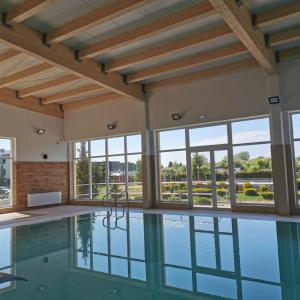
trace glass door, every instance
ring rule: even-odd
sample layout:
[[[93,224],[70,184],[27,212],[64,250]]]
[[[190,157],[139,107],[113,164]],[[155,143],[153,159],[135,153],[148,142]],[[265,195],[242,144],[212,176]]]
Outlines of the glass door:
[[[221,149],[221,150],[212,148],[204,151],[199,150],[191,152],[191,195],[193,207],[216,208],[231,208],[230,186],[228,162],[228,150]]]

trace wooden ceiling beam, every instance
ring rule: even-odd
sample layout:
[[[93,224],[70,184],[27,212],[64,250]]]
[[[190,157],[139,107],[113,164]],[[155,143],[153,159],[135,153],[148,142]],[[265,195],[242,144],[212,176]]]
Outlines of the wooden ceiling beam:
[[[143,5],[150,0],[124,0],[120,1],[116,0],[113,3],[103,6],[95,10],[91,13],[70,22],[52,31],[48,35],[48,41],[53,42],[60,42],[73,36],[81,32],[100,25],[124,14]]]
[[[177,86],[181,85],[188,84],[194,81],[207,79],[219,76],[230,74],[235,72],[252,68],[259,66],[255,59],[251,58],[252,59],[248,59],[215,67],[200,71],[171,78],[147,84],[145,89],[148,91],[153,91],[168,87]]]
[[[269,42],[271,46],[275,46],[280,45],[286,43],[295,41],[300,40],[300,27],[295,27],[297,28],[292,28],[284,31],[273,33],[269,35]]]
[[[21,71],[8,76],[4,77],[0,79],[0,88],[9,86],[10,85],[20,81],[24,79],[35,75],[46,71],[52,68],[52,66],[46,63],[43,63],[39,64]]]
[[[25,55],[20,52],[16,50],[12,49],[9,49],[1,53],[0,54],[0,63],[6,63],[11,61],[14,60],[20,56],[21,56]]]
[[[24,2],[17,6],[10,12],[8,14],[8,21],[11,21],[19,23],[31,17],[32,16],[37,14],[51,5],[58,1],[59,0],[25,0]]]
[[[279,51],[279,57],[280,61],[284,61],[292,59],[300,59],[300,47],[294,47],[296,48],[292,48],[284,50]]]
[[[89,84],[89,85],[82,86],[78,88],[59,93],[55,94],[56,95],[49,96],[44,99],[43,100],[43,104],[49,104],[59,102],[70,99],[74,97],[82,96],[92,92],[95,91],[100,91],[104,89],[102,88],[97,85],[93,84]]]
[[[101,67],[98,62],[91,60],[78,61],[75,56],[73,50],[59,43],[50,45],[52,47],[48,47],[42,43],[41,34],[20,23],[14,23],[12,30],[5,26],[0,26],[0,42],[8,46],[26,54],[48,63],[56,67],[63,69],[67,72],[88,80],[93,83],[130,98],[137,101],[144,101],[145,97],[141,86],[137,84],[126,84],[122,75],[116,72],[108,74],[101,71]]]
[[[255,30],[252,25],[252,17],[246,5],[238,5],[237,1],[231,0],[208,0],[216,10],[216,11],[222,15],[226,23],[230,26],[232,30],[253,56],[258,62],[261,66],[264,69],[270,74],[276,74],[276,62],[274,50],[270,48],[267,48],[265,44],[265,40],[263,32],[259,29]]]
[[[39,99],[35,97],[30,96],[23,100],[20,100],[20,99],[16,97],[16,92],[7,88],[1,88],[0,91],[0,103],[2,103],[16,107],[32,111],[59,118],[64,118],[64,113],[60,109],[59,105],[53,104],[45,106],[46,105],[41,105]]]
[[[215,50],[202,53],[185,58],[180,59],[172,62],[156,66],[148,68],[149,69],[142,70],[136,73],[128,75],[127,79],[129,83],[130,82],[135,82],[145,80],[157,76],[166,74],[183,69],[196,66],[203,65],[209,63],[218,61],[226,58],[233,57],[239,55],[243,53],[247,53],[248,51],[245,46],[241,43],[237,43],[237,44],[230,47],[225,47]]]
[[[79,79],[79,77],[71,74],[72,75],[67,75],[57,78],[53,80],[47,81],[43,83],[36,85],[35,85],[31,87],[25,88],[19,91],[19,97],[24,98],[22,97],[27,97],[34,94],[47,91],[65,84],[68,83],[75,81]]]
[[[63,105],[64,112],[65,111],[67,111],[77,109],[84,107],[98,104],[103,102],[108,101],[119,99],[122,97],[122,96],[115,93],[111,93],[103,95],[99,96],[96,96],[85,99],[74,102],[67,103]]]
[[[169,42],[159,46],[160,47],[151,48],[116,60],[108,63],[106,66],[106,71],[109,72],[119,71],[125,68],[133,66],[143,62],[158,58],[181,51],[187,49],[220,39],[221,38],[226,38],[233,35],[232,31],[227,25],[223,25],[218,27],[202,32],[197,33],[193,35],[182,38],[175,41]]]
[[[178,27],[193,21],[194,20],[210,16],[216,13],[213,8],[208,2],[203,2],[176,13],[133,29],[94,44],[85,48],[80,51],[80,58],[91,58],[108,51],[123,46],[127,45],[135,41],[141,40],[159,33],[173,28]]]
[[[255,22],[255,25],[260,26],[267,26],[275,24],[279,22],[282,22],[291,18],[298,17],[300,16],[300,1],[296,1],[289,4],[283,5],[270,10],[266,11],[256,14],[254,18]]]

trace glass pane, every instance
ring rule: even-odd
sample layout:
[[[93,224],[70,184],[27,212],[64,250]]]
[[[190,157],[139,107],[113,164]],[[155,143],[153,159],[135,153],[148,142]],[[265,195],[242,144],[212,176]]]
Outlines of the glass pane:
[[[227,125],[219,125],[217,126],[203,127],[192,129],[189,130],[190,140],[190,144],[192,147],[197,146],[215,145],[220,144],[226,144],[228,143],[227,134]]]
[[[1,159],[0,157],[0,207],[4,207],[11,206],[12,204],[12,179],[11,177],[13,165],[12,159]]]
[[[197,266],[215,269],[216,267],[216,254],[215,243],[214,234],[208,233],[197,232],[195,236],[196,250],[196,260]]]
[[[119,196],[122,191],[125,191],[125,157],[123,156],[112,156],[114,157],[109,157],[109,190],[110,192],[114,192],[118,194]]]
[[[282,300],[282,299],[281,288],[280,286],[275,286],[270,284],[250,281],[242,280],[242,299],[247,300],[253,300],[251,299],[260,300],[270,299],[275,300]]]
[[[294,138],[300,138],[300,114],[293,114],[292,117],[293,130],[293,134]]]
[[[124,137],[117,137],[115,138],[109,138],[108,141],[108,154],[110,155],[119,154],[123,154],[124,152]]]
[[[105,156],[105,141],[104,139],[102,140],[92,140],[90,143],[91,151],[91,155],[92,157],[99,156]]]
[[[300,205],[300,142],[295,142],[294,145],[295,164],[296,180],[296,188],[298,201],[298,205]]]
[[[163,131],[159,133],[160,146],[160,150],[183,149],[187,148],[186,147],[185,136],[185,130],[183,129],[178,129],[180,130]]]
[[[3,158],[7,158],[12,156],[11,144],[11,140],[9,139],[0,139],[0,157]]]
[[[86,141],[82,141],[80,142],[76,142],[75,145],[75,157],[82,160],[86,159],[88,156],[89,149],[88,148],[88,142]]]
[[[93,270],[97,272],[108,273],[108,257],[103,255],[94,254],[93,257]]]
[[[85,159],[75,161],[75,177],[76,195],[78,199],[88,199],[89,197],[89,163],[87,158],[83,158]]]
[[[192,193],[194,206],[205,206],[212,207],[212,184],[211,171],[210,152],[195,152],[191,154],[191,161],[192,183]]]
[[[270,137],[269,118],[265,118],[261,119],[249,120],[244,121],[234,122],[232,124],[232,134],[233,144],[251,143],[256,142],[270,141]]]
[[[92,194],[93,192],[92,198],[95,199],[102,199],[106,193],[106,183],[105,185],[106,179],[106,159],[104,158],[95,158],[91,159],[92,180]]]
[[[128,155],[127,159],[128,161],[128,190],[129,200],[132,201],[142,201],[143,196],[142,179],[142,159],[141,155]]]
[[[220,151],[216,151],[214,152],[215,158],[215,164],[216,182],[217,207],[227,208],[230,208],[230,185],[229,180],[228,159],[228,151],[224,150]]]
[[[260,145],[240,146],[233,148],[234,160],[234,166],[236,182],[236,199],[237,203],[259,203],[274,204],[273,189],[272,170],[271,153],[270,144],[264,144]]]
[[[142,152],[141,137],[140,133],[139,135],[135,135],[127,136],[127,153],[138,153]]]
[[[127,259],[112,257],[111,260],[111,274],[128,278],[128,263]]]
[[[179,202],[188,200],[188,192],[186,170],[186,151],[175,151],[173,152],[166,152],[160,154],[160,162],[161,192],[161,201],[175,201]]]

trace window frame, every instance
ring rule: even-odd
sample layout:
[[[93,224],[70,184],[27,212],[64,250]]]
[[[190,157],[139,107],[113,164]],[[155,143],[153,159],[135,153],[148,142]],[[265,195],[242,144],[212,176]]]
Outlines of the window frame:
[[[9,140],[10,141],[11,153],[9,157],[2,158],[11,162],[10,175],[10,191],[11,189],[10,196],[10,204],[7,206],[1,206],[0,204],[0,209],[10,208],[14,207],[15,190],[14,173],[15,172],[14,168],[14,164],[16,160],[16,140],[14,137],[0,136],[0,141],[1,139],[5,140]],[[1,154],[0,156],[0,160],[2,159]]]
[[[93,159],[101,159],[105,160],[105,183],[104,181],[106,194],[110,193],[109,192],[110,181],[109,180],[109,163],[112,157],[124,157],[124,173],[125,181],[124,183],[125,187],[125,191],[128,192],[129,181],[128,180],[128,156],[133,155],[140,155],[142,160],[142,146],[140,152],[128,152],[127,143],[127,137],[132,136],[139,135],[141,139],[141,147],[142,145],[142,137],[141,132],[137,133],[132,133],[124,135],[113,136],[107,137],[90,139],[86,140],[81,140],[72,142],[72,176],[73,180],[72,185],[73,196],[74,200],[79,201],[89,201],[87,200],[96,201],[101,201],[101,199],[97,199],[93,197],[93,192],[92,167],[91,169]],[[79,198],[77,193],[76,176],[76,162],[78,159],[76,156],[76,144],[82,142],[87,142],[88,148],[88,156],[89,188],[89,198]],[[124,149],[123,153],[115,154],[109,154],[108,144],[108,140],[112,138],[123,138],[124,144]],[[98,140],[105,140],[105,155],[91,156],[91,142]],[[129,198],[129,202],[137,203],[141,203],[143,200],[131,200],[131,202]]]
[[[236,181],[234,172],[233,149],[234,147],[239,146],[266,144],[272,145],[272,131],[271,116],[268,114],[262,114],[264,115],[254,116],[217,122],[210,122],[202,124],[172,128],[160,129],[155,131],[156,151],[157,154],[155,175],[156,177],[156,192],[157,205],[166,204],[180,205],[184,204],[194,208],[192,196],[191,167],[191,160],[190,155],[192,152],[212,150],[228,150],[228,168],[230,184],[230,190],[231,208],[227,208],[201,207],[201,209],[206,209],[229,210],[233,207],[269,207],[274,208],[276,204],[275,195],[274,196],[273,203],[248,203],[250,202],[241,203],[237,202],[235,188]],[[161,164],[160,157],[160,153],[174,152],[177,151],[186,151],[186,170],[187,176],[188,200],[184,202],[168,201],[162,200],[161,191],[161,179],[160,168]],[[270,140],[266,141],[243,143],[233,143],[232,123],[244,121],[259,120],[268,118]],[[227,125],[227,144],[222,144],[198,146],[190,147],[190,139],[189,130],[192,129],[210,127],[220,125]],[[160,150],[160,132],[167,131],[177,130],[179,129],[185,129],[185,148],[176,149]],[[271,157],[272,166],[273,164],[272,155]]]

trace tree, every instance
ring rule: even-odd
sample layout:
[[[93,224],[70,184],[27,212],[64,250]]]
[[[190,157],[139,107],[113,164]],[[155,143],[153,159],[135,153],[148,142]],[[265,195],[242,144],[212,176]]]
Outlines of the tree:
[[[142,160],[140,159],[136,161],[136,166],[135,181],[137,182],[141,182],[142,180]]]
[[[192,177],[198,179],[198,172],[200,176],[199,178],[202,179],[208,179],[208,176],[210,172],[209,167],[209,163],[207,157],[203,156],[205,155],[200,155],[197,153],[195,153],[192,158]]]
[[[4,186],[5,184],[5,182],[6,170],[5,170],[3,161],[1,161],[0,164],[0,186]]]
[[[79,157],[77,161],[76,168],[76,182],[78,186],[78,193],[81,194],[87,194],[89,193],[89,189],[88,185],[89,181],[89,172],[88,157],[88,153],[86,147],[86,142],[80,142],[80,149],[78,149],[79,153]]]
[[[250,153],[248,151],[245,151],[238,153],[234,155],[234,160],[249,161],[250,157]]]

